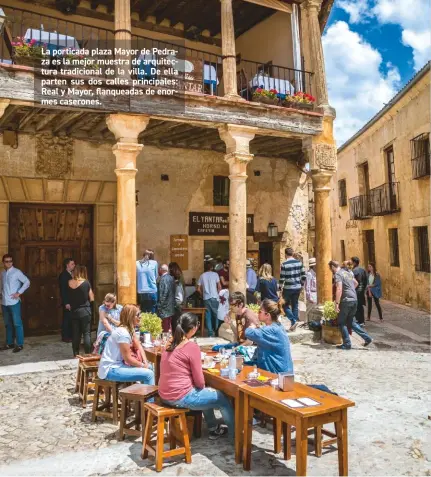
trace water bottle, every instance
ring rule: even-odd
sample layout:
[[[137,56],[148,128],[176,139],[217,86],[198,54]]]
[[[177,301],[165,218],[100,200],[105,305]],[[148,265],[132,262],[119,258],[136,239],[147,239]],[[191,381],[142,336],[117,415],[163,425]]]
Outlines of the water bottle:
[[[139,326],[136,326],[135,329],[135,335],[140,342],[140,335],[141,335]]]
[[[229,370],[235,370],[236,368],[236,357],[234,353],[232,353],[229,357],[229,362],[228,366]]]

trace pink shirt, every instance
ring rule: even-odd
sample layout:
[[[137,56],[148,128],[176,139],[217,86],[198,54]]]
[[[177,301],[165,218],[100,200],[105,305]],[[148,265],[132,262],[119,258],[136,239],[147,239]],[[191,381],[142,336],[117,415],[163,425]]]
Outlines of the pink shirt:
[[[205,385],[201,361],[201,354],[199,346],[193,342],[189,342],[180,348],[176,348],[173,352],[164,351],[161,358],[159,386],[159,394],[162,399],[169,401],[175,401],[182,398],[194,388],[202,389]]]

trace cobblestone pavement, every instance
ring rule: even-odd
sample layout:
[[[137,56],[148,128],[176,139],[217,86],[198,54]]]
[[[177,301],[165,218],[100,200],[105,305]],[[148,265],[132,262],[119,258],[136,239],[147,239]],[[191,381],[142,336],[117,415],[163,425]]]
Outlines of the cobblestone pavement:
[[[399,334],[400,323],[392,324],[391,304],[384,304],[385,320],[383,324],[373,321],[366,324],[375,341],[368,349],[363,348],[359,339],[354,338],[354,349],[348,352],[336,350],[332,346],[318,343],[296,344],[292,346],[296,370],[302,382],[325,384],[338,393],[355,401],[356,406],[349,410],[349,463],[350,475],[378,476],[383,475],[431,475],[431,398],[430,355],[419,325],[405,331],[412,336]],[[153,460],[140,460],[141,441],[129,438],[122,442],[116,440],[116,427],[105,421],[90,423],[90,408],[82,409],[73,393],[75,370],[64,369],[2,377],[0,383],[0,475],[65,475],[132,475],[155,474]],[[256,426],[253,431],[252,473],[246,473],[234,462],[233,449],[225,439],[210,443],[207,439],[205,429],[203,438],[192,441],[193,463],[187,466],[180,460],[169,461],[161,475],[295,475],[295,456],[288,463],[272,453],[272,432]],[[337,475],[337,449],[328,447],[320,459],[315,457],[310,444],[308,462],[309,475]],[[398,326],[395,332],[389,325]]]

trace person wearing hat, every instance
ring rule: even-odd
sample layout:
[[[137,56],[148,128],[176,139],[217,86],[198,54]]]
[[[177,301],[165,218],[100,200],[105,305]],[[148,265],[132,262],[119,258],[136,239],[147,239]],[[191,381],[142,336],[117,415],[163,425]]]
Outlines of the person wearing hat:
[[[317,305],[317,285],[315,268],[316,264],[316,258],[309,258],[309,269],[306,274],[306,282],[305,287],[306,301],[307,313],[312,306]]]
[[[249,304],[251,303],[256,304],[257,302],[256,298],[254,294],[256,290],[257,282],[257,276],[252,266],[251,260],[247,259],[246,262],[246,276],[247,290],[246,288],[247,294],[247,303]]]

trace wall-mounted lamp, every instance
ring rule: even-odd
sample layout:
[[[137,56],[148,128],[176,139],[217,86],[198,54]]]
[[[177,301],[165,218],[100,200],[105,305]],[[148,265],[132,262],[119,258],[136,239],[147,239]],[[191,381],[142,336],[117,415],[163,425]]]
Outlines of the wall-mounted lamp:
[[[277,226],[273,223],[269,223],[268,226],[267,231],[268,237],[278,237],[278,226]]]
[[[139,190],[135,190],[135,200],[136,206],[139,206]]]

